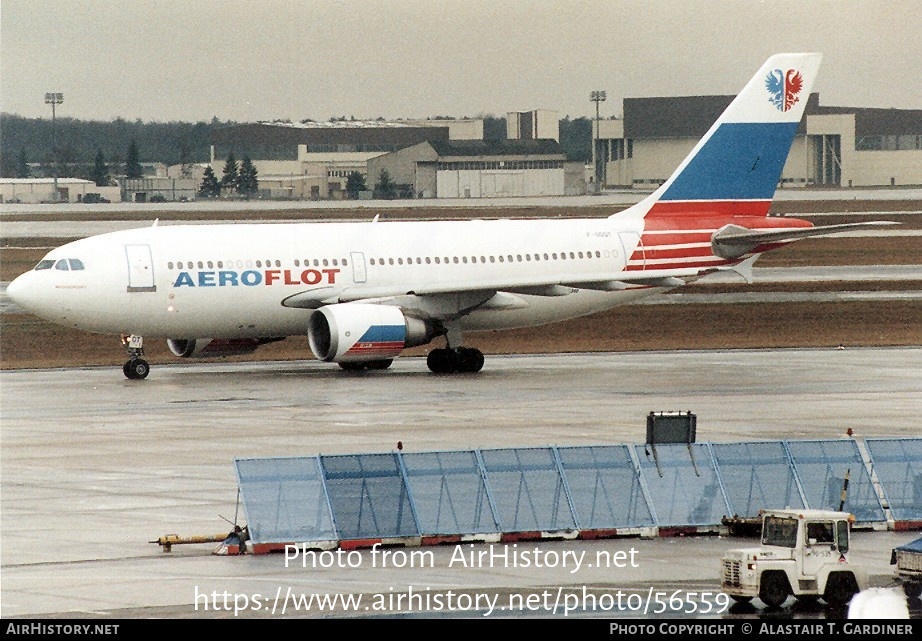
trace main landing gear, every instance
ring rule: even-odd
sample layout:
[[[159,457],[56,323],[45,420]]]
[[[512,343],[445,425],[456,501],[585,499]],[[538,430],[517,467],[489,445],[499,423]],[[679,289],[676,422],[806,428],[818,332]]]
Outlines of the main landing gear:
[[[122,343],[129,356],[129,360],[123,365],[123,372],[126,378],[133,380],[140,380],[146,378],[150,371],[150,366],[148,362],[142,358],[144,356],[143,345],[143,337],[134,335],[128,336],[121,336]]]
[[[427,365],[432,372],[438,374],[463,373],[475,373],[480,371],[484,364],[484,355],[479,349],[465,347],[447,348],[432,349],[427,356]]]
[[[427,366],[435,374],[470,373],[478,373],[484,365],[484,355],[480,350],[463,346],[461,327],[458,322],[448,322],[444,327],[444,334],[446,341],[446,347],[433,349],[427,356]]]

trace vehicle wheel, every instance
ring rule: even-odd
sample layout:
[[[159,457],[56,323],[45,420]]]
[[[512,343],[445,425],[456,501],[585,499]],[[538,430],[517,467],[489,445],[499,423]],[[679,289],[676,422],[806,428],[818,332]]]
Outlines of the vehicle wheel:
[[[823,597],[826,602],[832,605],[846,605],[851,599],[859,590],[855,579],[852,573],[847,573],[839,572],[829,576]]]
[[[730,595],[730,598],[737,603],[742,604],[746,604],[751,603],[752,597],[748,596],[744,596]]]
[[[762,576],[759,594],[759,598],[770,608],[778,608],[786,601],[790,593],[790,590],[787,579],[783,574],[775,573],[770,573]]]

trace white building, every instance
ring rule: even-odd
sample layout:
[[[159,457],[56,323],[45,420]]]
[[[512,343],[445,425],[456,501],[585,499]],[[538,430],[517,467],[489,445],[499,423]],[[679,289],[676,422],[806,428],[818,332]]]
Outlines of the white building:
[[[112,202],[120,201],[119,187],[99,187],[92,181],[75,178],[58,178],[56,182],[54,178],[0,178],[0,203],[26,203],[30,204],[49,203],[72,203],[83,202],[88,193],[92,195],[88,201],[98,198],[103,198]],[[57,197],[55,197],[55,184],[57,184]]]

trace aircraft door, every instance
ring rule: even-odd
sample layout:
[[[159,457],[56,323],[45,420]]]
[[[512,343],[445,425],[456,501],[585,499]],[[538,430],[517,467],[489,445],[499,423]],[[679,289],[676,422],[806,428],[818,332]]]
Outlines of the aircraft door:
[[[624,252],[625,262],[629,265],[635,266],[639,264],[641,269],[645,269],[645,260],[644,249],[640,234],[635,232],[618,232]]]
[[[365,283],[367,279],[366,268],[364,254],[361,252],[351,252],[351,258],[353,269],[353,279],[354,283]]]
[[[128,267],[128,292],[152,292],[156,291],[151,251],[149,245],[125,245],[125,249]]]

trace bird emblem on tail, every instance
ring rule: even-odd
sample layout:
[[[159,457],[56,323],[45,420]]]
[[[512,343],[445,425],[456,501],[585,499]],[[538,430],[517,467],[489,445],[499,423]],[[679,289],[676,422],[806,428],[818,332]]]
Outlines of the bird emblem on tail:
[[[781,111],[785,112],[792,108],[799,100],[799,95],[803,87],[803,77],[801,73],[793,68],[784,72],[780,69],[776,69],[768,74],[765,79],[765,85],[770,95],[769,101]]]

